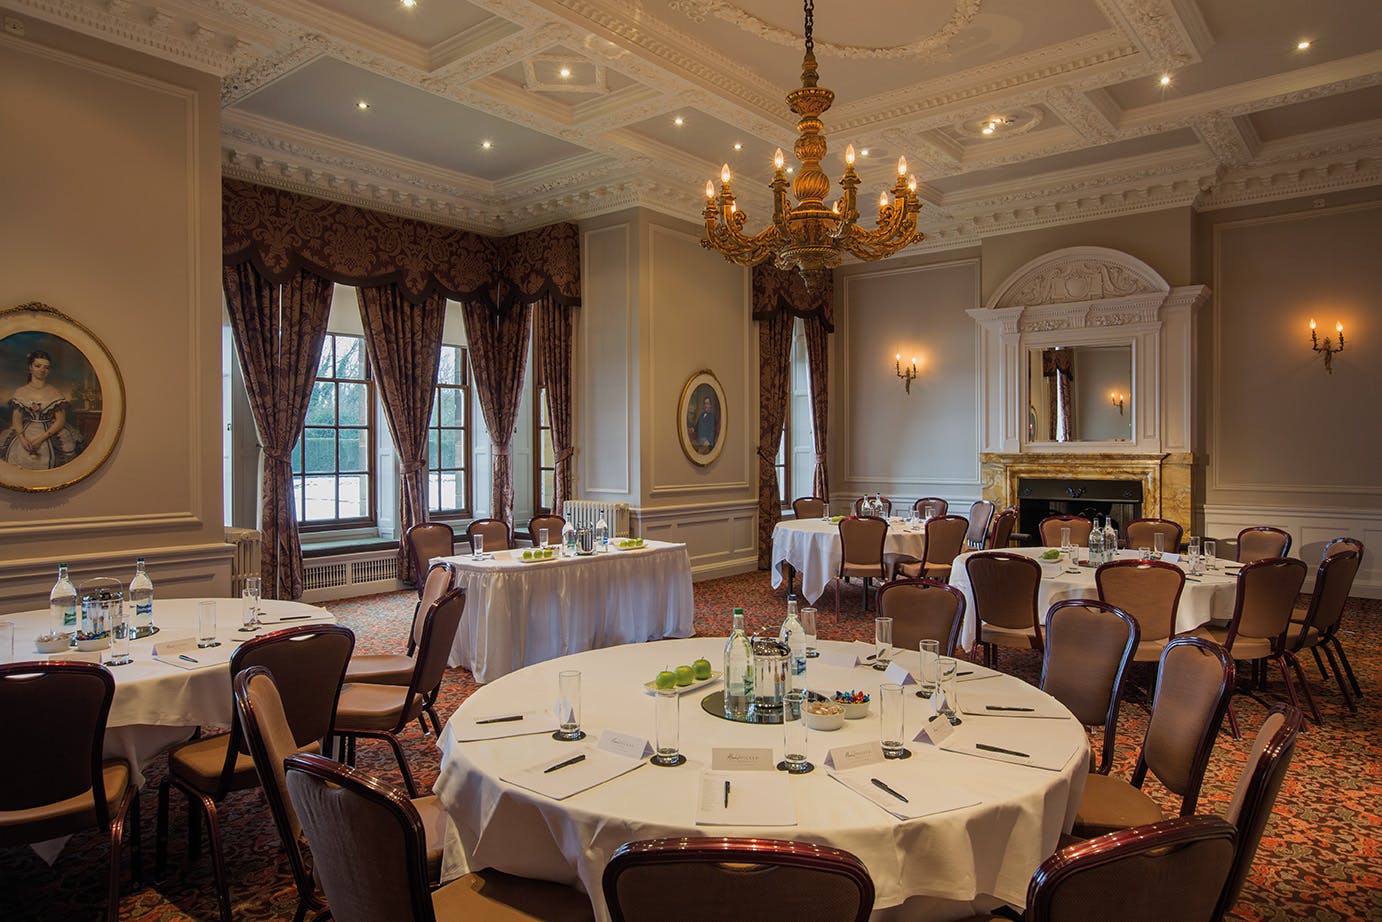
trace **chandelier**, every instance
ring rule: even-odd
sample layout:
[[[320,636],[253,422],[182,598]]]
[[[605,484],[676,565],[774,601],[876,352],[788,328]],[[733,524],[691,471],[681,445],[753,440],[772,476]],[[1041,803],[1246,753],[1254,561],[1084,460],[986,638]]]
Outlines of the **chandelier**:
[[[851,144],[845,150],[846,169],[840,183],[844,193],[831,206],[824,203],[832,185],[819,165],[828,148],[819,116],[830,108],[835,94],[819,86],[813,39],[814,0],[804,0],[805,53],[800,87],[785,97],[791,111],[799,116],[794,153],[801,164],[791,187],[798,204],[790,204],[782,150],[775,151],[772,188],[774,201],[772,224],[752,237],[742,232],[748,216],[736,206],[728,163],[722,167],[719,193],[711,181],[706,181],[705,236],[700,245],[721,253],[728,262],[751,267],[772,258],[779,269],[798,269],[810,290],[821,286],[827,270],[839,265],[846,251],[863,261],[880,260],[924,239],[916,227],[920,204],[916,194],[917,180],[908,174],[905,157],[899,157],[891,198],[886,190],[880,196],[877,228],[868,231],[858,225],[857,194],[860,180],[854,168],[855,152]]]

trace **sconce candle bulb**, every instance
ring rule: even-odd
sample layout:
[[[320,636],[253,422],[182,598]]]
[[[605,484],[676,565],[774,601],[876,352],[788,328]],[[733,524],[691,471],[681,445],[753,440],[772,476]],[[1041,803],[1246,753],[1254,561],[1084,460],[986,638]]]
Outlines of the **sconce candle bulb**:
[[[1115,391],[1110,393],[1111,403],[1118,407],[1120,415],[1124,415],[1125,409],[1125,395],[1120,392]]]
[[[1345,345],[1343,329],[1341,321],[1336,321],[1337,344],[1332,342],[1327,334],[1322,341],[1317,336],[1315,319],[1311,318],[1309,323],[1311,334],[1313,352],[1323,353],[1323,360],[1327,373],[1332,374],[1332,355],[1343,351]]]
[[[915,356],[912,358],[910,366],[905,369],[901,366],[900,359],[900,353],[896,353],[895,364],[896,374],[898,378],[904,381],[904,387],[905,393],[910,394],[910,384],[917,376],[917,360]]]

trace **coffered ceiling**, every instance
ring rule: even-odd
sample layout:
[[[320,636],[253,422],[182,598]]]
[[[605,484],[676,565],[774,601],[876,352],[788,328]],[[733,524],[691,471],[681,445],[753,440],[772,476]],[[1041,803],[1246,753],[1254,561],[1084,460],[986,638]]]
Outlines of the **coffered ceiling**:
[[[765,220],[773,148],[790,152],[796,130],[782,97],[798,83],[802,52],[801,6],[780,0],[415,0],[105,0],[0,0],[10,32],[38,17],[221,76],[225,174],[497,234],[638,205],[699,221],[704,183],[729,162],[752,231]],[[962,246],[986,234],[1178,205],[1206,209],[1382,182],[1382,4],[1376,0],[1328,0],[1322,3],[1232,0],[822,0],[814,16],[821,83],[836,92],[836,104],[823,118],[831,149],[827,171],[838,174],[846,141],[869,153],[861,159],[864,191],[890,184],[895,157],[904,154],[921,183],[926,247]]]

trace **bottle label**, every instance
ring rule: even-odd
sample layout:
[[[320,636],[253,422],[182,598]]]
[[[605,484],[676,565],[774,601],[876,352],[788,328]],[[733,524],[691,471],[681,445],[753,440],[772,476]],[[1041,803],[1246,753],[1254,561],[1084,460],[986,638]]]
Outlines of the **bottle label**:
[[[152,601],[138,603],[136,606],[136,616],[142,618],[147,617],[151,618],[152,614]]]
[[[77,612],[75,607],[71,607],[64,610],[63,615],[63,624],[65,628],[75,628],[77,624]]]

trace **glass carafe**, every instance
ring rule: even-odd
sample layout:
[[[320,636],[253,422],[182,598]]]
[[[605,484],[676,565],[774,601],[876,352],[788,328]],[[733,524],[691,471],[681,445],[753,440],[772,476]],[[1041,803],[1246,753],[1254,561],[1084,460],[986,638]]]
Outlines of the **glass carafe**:
[[[751,713],[759,722],[778,722],[782,710],[784,695],[792,688],[790,674],[790,648],[776,639],[756,636],[750,640],[753,652],[754,680]]]

